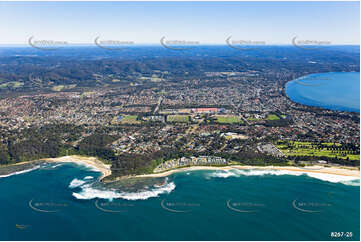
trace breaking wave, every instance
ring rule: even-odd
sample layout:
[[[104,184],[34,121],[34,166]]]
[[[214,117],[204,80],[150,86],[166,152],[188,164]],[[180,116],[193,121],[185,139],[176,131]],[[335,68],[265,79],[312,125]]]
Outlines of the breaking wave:
[[[83,180],[89,180],[95,178],[91,176],[87,176],[83,178],[85,179]]]
[[[305,173],[294,171],[296,172],[291,171],[275,170],[262,170],[258,169],[252,170],[241,170],[235,169],[233,170],[217,171],[210,174],[208,177],[212,177],[225,178],[231,177],[250,176],[254,176],[273,175],[295,175],[299,176]]]
[[[360,186],[360,179],[356,177],[349,176],[337,175],[321,173],[306,172],[300,171],[275,170],[263,170],[259,169],[251,170],[241,170],[235,169],[233,170],[229,170],[212,172],[211,174],[207,175],[207,178],[226,178],[230,177],[251,176],[277,175],[275,176],[283,175],[293,175],[295,176],[306,175],[313,178],[334,183],[341,183],[347,185]]]
[[[79,179],[74,178],[76,179],[73,179],[69,185],[69,188],[74,188],[79,187],[86,183],[87,182]]]
[[[54,168],[64,165],[60,163],[61,164],[57,164],[51,167],[52,168]]]
[[[82,186],[81,185],[82,191],[78,193],[73,192],[73,196],[78,199],[93,199],[97,198],[104,199],[108,199],[110,200],[118,198],[128,200],[145,200],[152,197],[158,197],[160,194],[169,193],[175,189],[176,185],[172,182],[161,186],[153,188],[149,190],[144,190],[137,192],[123,192],[112,189],[104,190],[106,189],[95,188],[90,185],[92,184],[86,184]]]
[[[342,181],[340,182],[344,184],[344,185],[355,186],[360,186],[360,179],[354,179],[356,180]]]
[[[337,183],[342,183],[346,185],[347,185],[348,182],[358,180],[358,182],[361,180],[354,177],[350,176],[334,175],[332,174],[316,173],[307,173],[308,176],[314,178],[330,182]]]
[[[37,166],[33,167],[29,169],[24,170],[15,172],[5,175],[0,175],[0,178],[3,178],[12,176],[21,174],[25,173],[30,172],[32,171],[40,168],[40,166]]]
[[[99,172],[101,172],[101,170],[100,170],[96,167],[92,165],[82,162],[80,163],[73,163],[76,165],[81,166],[85,168],[90,171]]]

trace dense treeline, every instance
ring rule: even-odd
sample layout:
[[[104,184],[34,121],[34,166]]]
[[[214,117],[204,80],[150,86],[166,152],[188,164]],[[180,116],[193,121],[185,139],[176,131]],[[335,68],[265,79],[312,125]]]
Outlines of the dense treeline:
[[[31,128],[22,130],[20,134],[18,133],[10,134],[6,143],[0,144],[0,164],[6,164],[24,161],[34,160],[43,158],[56,157],[66,155],[67,150],[73,150],[72,146],[62,141],[64,140],[69,142],[79,139],[82,128],[71,125],[61,124],[56,125],[48,125],[41,128]]]
[[[162,150],[147,154],[127,154],[127,153],[119,155],[116,160],[114,160],[111,168],[113,173],[112,176],[117,176],[134,174],[138,174],[151,173],[154,168],[162,162],[171,159],[183,157],[185,153],[178,152],[174,149],[168,149],[170,148]]]
[[[170,159],[185,157],[207,155],[205,156],[215,155],[225,158],[230,161],[237,162],[247,165],[288,165],[288,160],[293,159],[296,163],[299,161],[316,161],[321,159],[334,163],[353,166],[359,166],[359,161],[342,160],[335,158],[302,156],[284,158],[280,158],[265,154],[256,152],[250,149],[241,149],[236,153],[226,153],[215,154],[214,150],[222,148],[222,137],[214,137],[214,143],[204,151],[198,152],[190,150],[184,151],[181,147],[176,145],[172,148],[166,148],[152,153],[142,154],[136,154],[124,153],[117,155],[111,147],[112,143],[120,137],[109,135],[111,128],[107,127],[100,128],[96,130],[90,130],[85,126],[76,126],[68,124],[54,124],[52,125],[47,125],[41,128],[30,128],[22,130],[20,133],[12,132],[5,143],[0,143],[0,164],[6,164],[52,157],[56,157],[76,154],[81,155],[94,156],[111,165],[112,175],[109,179],[119,176],[134,174],[150,173],[160,163]],[[327,145],[320,143],[314,143],[320,149],[324,148],[332,150],[346,150],[350,152],[358,152],[359,147],[351,144],[346,144],[341,147],[336,145]],[[242,146],[246,143],[251,145],[252,141],[233,140],[234,145],[238,145]]]
[[[274,165],[287,166],[288,164],[288,160],[284,158],[280,158],[265,154],[261,153],[257,153],[249,151],[244,151],[233,154],[223,153],[218,155],[228,160],[238,162],[245,165],[256,165],[261,166]]]
[[[76,150],[80,153],[79,154],[98,157],[104,161],[114,161],[116,158],[114,151],[110,148],[107,146],[111,143],[116,140],[116,137],[111,136],[106,134],[97,133],[83,139],[78,146]]]
[[[337,164],[347,166],[353,166],[355,167],[360,166],[360,160],[349,160],[348,158],[346,159],[340,159],[331,157],[323,156],[289,156],[288,158],[294,161],[295,161],[296,164],[302,164],[302,161],[306,161],[315,162],[321,160],[327,161],[329,163]]]

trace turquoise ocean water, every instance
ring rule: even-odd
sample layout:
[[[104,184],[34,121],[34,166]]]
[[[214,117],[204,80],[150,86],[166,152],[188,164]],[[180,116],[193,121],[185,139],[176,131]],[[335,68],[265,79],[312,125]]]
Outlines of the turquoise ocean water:
[[[163,179],[150,182],[145,181],[130,185],[111,184],[105,187],[96,182],[99,173],[90,169],[72,164],[51,165],[50,169],[38,169],[26,173],[0,178],[0,240],[359,240],[360,236],[359,198],[360,194],[359,180],[347,180],[336,176],[318,175],[313,177],[295,172],[256,170],[244,171],[240,170],[222,171],[197,171],[177,173]],[[343,232],[342,238],[333,238],[331,232]]]
[[[360,72],[331,72],[327,73],[311,74],[295,80],[291,81],[286,84],[286,93],[291,100],[302,104],[321,107],[334,110],[345,111],[360,112]]]

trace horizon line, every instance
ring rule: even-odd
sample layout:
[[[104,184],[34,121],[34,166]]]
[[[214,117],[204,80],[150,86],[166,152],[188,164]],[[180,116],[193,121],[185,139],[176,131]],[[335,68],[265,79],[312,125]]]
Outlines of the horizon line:
[[[262,47],[271,46],[294,46],[294,44],[290,43],[284,44],[286,43],[274,43],[270,44],[238,44],[234,46],[258,46]],[[162,44],[160,43],[140,43],[139,44],[135,44],[113,45],[104,45],[106,46],[110,46],[114,47],[119,46],[129,47],[150,46],[162,46]],[[98,47],[96,44],[92,43],[71,43],[73,44],[68,44],[58,45],[62,47],[60,48],[73,47],[81,47],[79,46],[88,47]],[[307,46],[324,46],[322,47],[331,46],[360,46],[360,43],[336,43],[334,44],[323,44],[319,45],[315,44],[307,44]],[[203,44],[197,44],[187,45],[175,44],[170,46],[193,46],[191,47],[200,46],[230,46],[226,43],[205,43]],[[0,43],[0,47],[26,47],[33,48],[31,45],[27,44],[4,44]]]

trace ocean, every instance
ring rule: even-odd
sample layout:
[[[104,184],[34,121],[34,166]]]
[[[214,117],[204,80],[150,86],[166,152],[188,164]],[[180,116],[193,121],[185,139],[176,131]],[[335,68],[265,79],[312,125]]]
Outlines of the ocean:
[[[308,240],[360,240],[360,181],[347,179],[343,177],[323,174],[311,175],[294,172],[270,170],[241,170],[219,171],[206,170],[176,173],[166,178],[138,179],[104,185],[97,183],[100,173],[90,168],[70,163],[56,164],[52,163],[28,172],[0,178],[0,240]]]
[[[291,100],[305,105],[321,107],[333,110],[344,111],[360,112],[360,72],[331,72],[329,73],[321,73],[308,75],[289,82],[286,85],[286,93]]]

